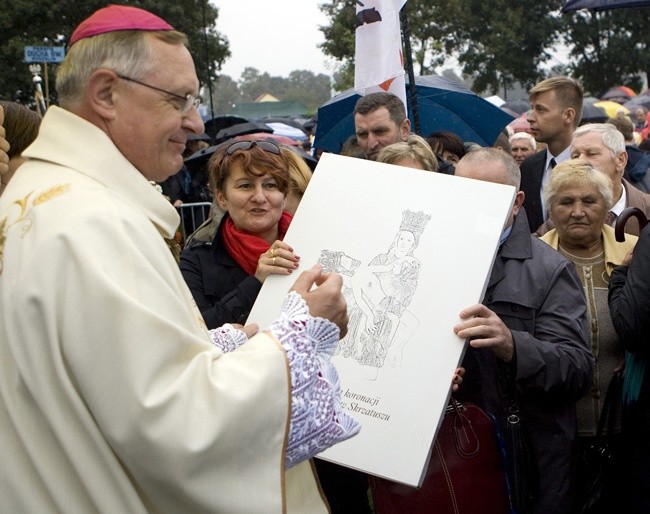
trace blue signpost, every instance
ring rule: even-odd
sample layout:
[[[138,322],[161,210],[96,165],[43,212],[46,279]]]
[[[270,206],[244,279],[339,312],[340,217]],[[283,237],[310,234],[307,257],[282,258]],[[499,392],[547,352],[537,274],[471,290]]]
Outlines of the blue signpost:
[[[38,111],[43,115],[45,111],[49,106],[49,96],[48,63],[59,63],[63,61],[65,57],[65,46],[24,46],[24,63],[30,63],[30,70],[34,76],[35,94],[35,98]],[[42,80],[40,76],[40,64],[32,64],[35,63],[43,63],[45,68],[44,72],[45,84],[45,98],[44,100],[41,85]]]
[[[63,61],[65,56],[65,46],[25,46],[24,51],[25,63],[59,63]]]

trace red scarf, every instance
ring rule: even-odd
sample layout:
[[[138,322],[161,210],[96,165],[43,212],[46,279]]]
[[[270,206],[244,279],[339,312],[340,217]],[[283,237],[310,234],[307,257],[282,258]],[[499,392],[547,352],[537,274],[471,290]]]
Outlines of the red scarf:
[[[230,216],[228,216],[225,221],[222,233],[222,238],[226,249],[229,254],[246,273],[250,275],[254,275],[256,271],[260,255],[265,252],[270,248],[270,244],[264,239],[241,231],[236,228]],[[293,217],[287,212],[283,211],[278,224],[278,240],[283,239]]]

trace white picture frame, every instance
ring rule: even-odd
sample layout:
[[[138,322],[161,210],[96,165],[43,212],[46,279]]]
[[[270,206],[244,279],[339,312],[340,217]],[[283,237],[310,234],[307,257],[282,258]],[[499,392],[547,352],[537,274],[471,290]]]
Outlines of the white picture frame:
[[[343,405],[363,424],[360,434],[325,451],[318,457],[411,486],[421,485],[432,445],[449,399],[452,376],[464,356],[465,343],[452,332],[460,311],[482,300],[501,235],[516,194],[514,187],[324,153],[284,239],[300,257],[302,270],[320,261],[326,269],[342,273],[350,320],[349,332],[333,359],[339,373]],[[279,315],[282,301],[298,274],[287,276],[271,275],[264,284],[247,321],[266,327]]]

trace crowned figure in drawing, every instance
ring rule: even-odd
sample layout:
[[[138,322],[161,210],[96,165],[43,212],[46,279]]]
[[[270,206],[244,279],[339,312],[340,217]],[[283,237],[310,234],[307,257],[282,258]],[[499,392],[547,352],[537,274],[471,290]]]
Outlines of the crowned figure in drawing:
[[[421,264],[414,254],[418,246],[419,240],[431,216],[423,212],[406,210],[402,214],[402,221],[387,251],[377,255],[365,267],[359,261],[343,253],[323,250],[319,260],[326,270],[342,273],[346,277],[344,293],[348,302],[349,324],[348,336],[339,342],[338,352],[347,357],[356,359],[360,364],[375,368],[375,372],[387,362],[393,366],[400,366],[404,346],[419,325],[419,321],[408,308],[416,291]]]

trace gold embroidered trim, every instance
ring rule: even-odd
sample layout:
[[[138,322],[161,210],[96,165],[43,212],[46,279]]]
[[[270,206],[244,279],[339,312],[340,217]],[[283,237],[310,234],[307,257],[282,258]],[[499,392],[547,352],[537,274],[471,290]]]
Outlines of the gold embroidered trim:
[[[8,214],[0,219],[0,274],[1,276],[4,268],[4,250],[9,229],[17,225],[22,224],[23,236],[31,230],[32,220],[29,216],[33,208],[46,202],[66,192],[70,189],[70,183],[65,183],[50,188],[40,193],[30,202],[30,199],[34,196],[35,192],[31,192],[21,199],[15,200],[11,205],[16,205],[20,208],[17,215],[12,220]]]

